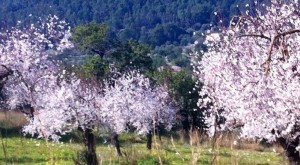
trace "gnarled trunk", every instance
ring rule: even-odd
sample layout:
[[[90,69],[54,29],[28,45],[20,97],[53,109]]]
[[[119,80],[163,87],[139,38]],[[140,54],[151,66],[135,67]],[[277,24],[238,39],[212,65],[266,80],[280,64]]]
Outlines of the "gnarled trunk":
[[[86,149],[86,161],[88,165],[98,165],[98,162],[96,152],[95,141],[95,137],[93,133],[93,130],[89,128],[85,129],[83,133],[84,135],[84,141]]]
[[[115,146],[116,150],[118,156],[122,156],[122,154],[120,148],[120,143],[118,139],[118,134],[115,132],[113,132],[111,136],[111,140],[113,145]]]
[[[279,138],[278,141],[280,145],[284,148],[285,152],[285,156],[286,156],[288,160],[290,165],[300,165],[300,158],[299,151],[296,150],[296,148],[299,144],[300,137],[298,136],[295,140],[291,141],[287,140],[283,138]]]
[[[146,138],[147,136],[147,149],[151,150],[152,148],[152,133],[150,130],[148,134],[147,132]]]

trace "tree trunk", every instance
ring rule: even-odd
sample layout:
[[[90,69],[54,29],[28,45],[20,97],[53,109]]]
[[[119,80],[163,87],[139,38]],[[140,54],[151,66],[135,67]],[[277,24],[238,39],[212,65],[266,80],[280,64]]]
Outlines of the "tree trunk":
[[[93,130],[89,128],[88,128],[84,130],[84,138],[86,150],[86,161],[88,165],[98,165],[98,162],[96,152],[95,141],[95,137],[93,133]]]
[[[115,146],[116,150],[118,156],[122,156],[122,154],[120,148],[120,143],[118,139],[118,134],[114,132],[113,132],[111,136],[111,140],[113,145]]]
[[[296,148],[299,144],[299,137],[300,139],[299,135],[294,141],[289,141],[283,138],[279,138],[278,141],[281,146],[285,149],[285,156],[286,156],[288,160],[290,165],[300,165],[300,158],[299,151],[296,150]]]
[[[161,126],[157,126],[156,128],[157,132],[157,135],[160,142],[162,141],[162,136],[161,138],[162,130]]]
[[[149,133],[146,135],[147,139],[147,149],[151,150],[152,148],[152,133],[150,130]]]

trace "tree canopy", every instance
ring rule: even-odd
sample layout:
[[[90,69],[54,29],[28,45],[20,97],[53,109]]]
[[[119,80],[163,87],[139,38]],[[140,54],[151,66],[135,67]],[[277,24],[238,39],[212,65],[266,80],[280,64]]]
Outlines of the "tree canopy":
[[[210,127],[209,132],[213,135],[217,131],[231,130],[236,128],[240,128],[240,134],[241,138],[267,140],[270,142],[280,142],[287,151],[287,155],[291,161],[299,162],[299,121],[300,115],[299,111],[300,97],[298,90],[300,86],[299,75],[299,69],[300,53],[299,44],[300,22],[298,1],[285,1],[271,0],[271,6],[266,6],[254,1],[257,6],[255,15],[251,15],[249,11],[233,20],[229,29],[224,28],[220,33],[213,33],[207,36],[205,43],[208,47],[201,60],[196,66],[195,73],[203,84],[203,91],[200,93],[203,98],[199,100],[199,106],[211,108],[207,112],[207,123]],[[217,127],[219,117],[225,117],[226,121]]]

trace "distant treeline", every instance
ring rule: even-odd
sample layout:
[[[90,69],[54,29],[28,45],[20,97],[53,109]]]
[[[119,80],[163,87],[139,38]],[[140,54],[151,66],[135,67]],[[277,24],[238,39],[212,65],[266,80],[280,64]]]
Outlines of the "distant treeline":
[[[55,14],[61,18],[65,18],[73,26],[94,21],[108,24],[119,35],[125,39],[134,38],[132,39],[140,40],[152,45],[159,46],[167,42],[183,44],[189,41],[190,32],[196,30],[207,29],[211,23],[216,25],[220,16],[224,23],[228,23],[230,16],[239,13],[241,8],[251,0],[0,0],[0,18],[2,26],[14,26],[19,19],[24,23],[28,23],[37,19],[37,17],[42,17],[51,14]],[[220,14],[217,18],[213,12],[219,12]],[[239,5],[240,9],[236,6]]]
[[[100,23],[104,23],[108,25],[111,31],[115,33],[122,42],[131,39],[151,45],[154,50],[155,47],[156,61],[157,65],[163,65],[166,57],[176,65],[184,66],[188,66],[188,59],[181,56],[182,51],[181,47],[198,39],[198,36],[193,36],[193,32],[198,31],[203,31],[219,26],[227,26],[231,16],[244,11],[248,8],[253,9],[254,0],[0,0],[0,28],[15,26],[18,21],[21,21],[21,26],[24,25],[37,22],[39,18],[43,19],[50,14],[56,14],[59,18],[66,19],[73,27],[93,21]],[[249,7],[244,6],[249,3]]]

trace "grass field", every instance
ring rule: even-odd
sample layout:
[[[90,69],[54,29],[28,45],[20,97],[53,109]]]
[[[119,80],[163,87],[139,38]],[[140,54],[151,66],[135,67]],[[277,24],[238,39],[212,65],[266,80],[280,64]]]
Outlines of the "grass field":
[[[218,155],[216,159],[216,164],[242,164],[246,165],[263,164],[272,164],[276,165],[281,164],[287,164],[281,154],[270,151],[260,151],[240,149],[233,149],[226,147],[222,147],[218,150],[214,151],[208,146],[192,147],[188,145],[172,145],[165,137],[159,150],[155,149],[151,151],[146,150],[145,144],[139,143],[122,143],[122,151],[124,156],[120,158],[115,156],[115,152],[113,147],[109,145],[97,145],[97,153],[101,164],[159,164],[159,160],[158,157],[160,156],[164,164],[177,165],[181,165],[192,164],[192,158],[197,159],[197,164],[209,164],[214,156],[214,155]],[[73,158],[77,156],[77,153],[83,149],[83,146],[77,143],[54,143],[50,142],[46,143],[44,140],[40,140],[22,137],[1,138],[2,147],[0,151],[0,164],[24,164],[60,164],[64,165],[73,164]],[[192,151],[195,153],[193,157]]]
[[[212,149],[210,142],[206,141],[196,146],[191,146],[187,143],[185,143],[178,139],[173,140],[169,137],[163,137],[161,142],[154,143],[152,151],[147,150],[145,141],[142,137],[138,137],[135,133],[120,135],[123,157],[117,157],[114,148],[110,145],[98,139],[97,154],[101,165],[111,164],[115,165],[119,164],[130,165],[151,165],[159,164],[159,159],[163,164],[172,165],[205,164],[210,164],[214,159],[214,164],[227,165],[233,164],[238,165],[281,165],[288,164],[280,152],[280,148],[276,148],[276,153],[273,147],[264,147],[253,142],[240,142],[234,145],[232,140],[228,137],[224,137],[216,148]],[[0,127],[1,131],[0,148],[0,165],[4,164],[19,164],[23,165],[48,164],[68,165],[74,164],[73,158],[80,159],[83,148],[82,144],[75,140],[70,140],[73,138],[67,138],[61,143],[46,142],[45,140],[24,137],[18,130],[19,126],[27,122],[21,115],[13,113],[0,113]]]

